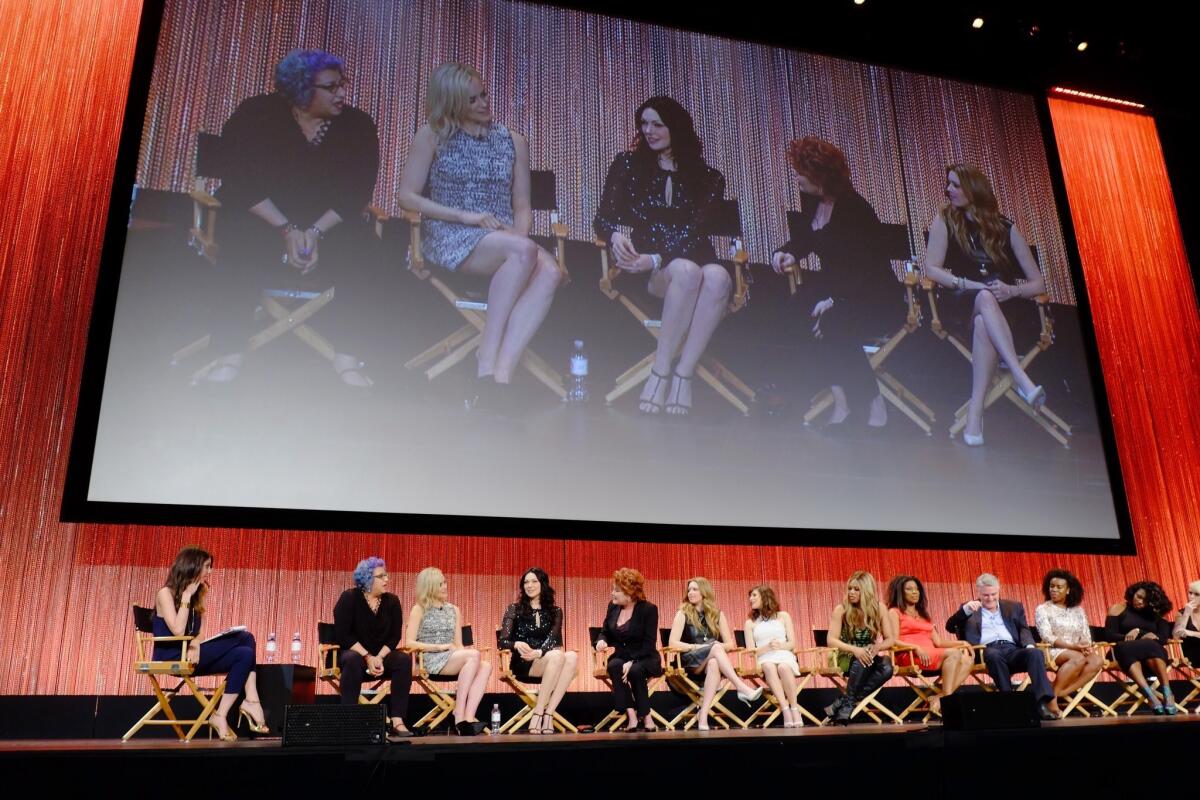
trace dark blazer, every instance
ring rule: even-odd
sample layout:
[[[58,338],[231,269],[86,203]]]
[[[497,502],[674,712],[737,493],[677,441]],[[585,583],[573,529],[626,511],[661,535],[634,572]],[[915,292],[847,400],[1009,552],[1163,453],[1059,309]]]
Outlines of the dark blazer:
[[[1023,647],[1035,645],[1032,633],[1027,623],[1024,607],[1020,602],[1001,599],[999,603],[999,609],[1004,623],[1016,644]],[[978,645],[981,641],[982,609],[967,616],[961,606],[946,622],[946,630],[971,644]]]
[[[621,606],[609,603],[601,635],[604,641],[615,649],[614,656],[621,660],[657,659],[658,623],[658,608],[648,601],[642,600],[635,603],[632,615],[627,627],[619,631],[616,625]]]

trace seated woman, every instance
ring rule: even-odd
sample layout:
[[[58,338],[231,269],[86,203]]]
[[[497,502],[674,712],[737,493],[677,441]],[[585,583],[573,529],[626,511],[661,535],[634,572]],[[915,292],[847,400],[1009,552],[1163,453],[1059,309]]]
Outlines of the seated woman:
[[[499,648],[512,650],[511,670],[520,681],[540,681],[540,688],[528,727],[530,734],[554,734],[553,715],[577,672],[577,653],[563,650],[562,624],[564,611],[555,602],[555,592],[545,571],[536,566],[526,571],[521,579],[517,601],[507,607],[500,630]]]
[[[943,294],[938,308],[943,324],[965,342],[972,342],[972,389],[963,436],[964,444],[975,446],[983,445],[982,420],[985,399],[999,358],[1003,360],[1011,373],[1017,393],[1035,410],[1045,403],[1045,389],[1033,383],[1020,363],[1014,345],[1012,331],[1001,304],[1014,298],[1031,299],[1045,291],[1045,283],[1030,249],[1017,227],[1000,213],[995,195],[987,177],[974,167],[956,163],[946,168],[946,204],[931,222],[924,271],[926,276],[941,286],[954,290]]]
[[[1200,668],[1200,581],[1195,581],[1188,585],[1188,602],[1180,611],[1173,627],[1173,638],[1181,640],[1181,647],[1183,655],[1194,668]]]
[[[889,334],[899,326],[896,312],[900,289],[881,241],[882,225],[872,206],[852,187],[847,159],[839,148],[814,136],[791,141],[787,153],[802,195],[798,237],[788,241],[772,255],[772,266],[778,274],[795,267],[797,261],[815,253],[820,260],[820,271],[804,272],[804,291],[812,305],[809,319],[805,324],[821,343],[823,358],[813,365],[825,385],[829,385],[835,402],[825,428],[832,433],[846,430],[840,427],[851,413],[850,398],[855,402],[859,423],[878,430],[887,422],[886,406],[863,346],[873,337]]]
[[[725,649],[737,647],[724,613],[718,609],[712,584],[705,577],[694,577],[687,582],[682,601],[673,621],[669,639],[669,648],[682,652],[681,660],[684,668],[694,675],[704,675],[703,692],[697,720],[697,730],[709,731],[708,716],[722,676],[729,680],[735,689],[739,698],[746,702],[752,702],[762,696],[762,687],[752,688],[739,677]]]
[[[615,710],[626,712],[628,720],[627,732],[653,732],[658,730],[652,717],[649,699],[648,680],[662,675],[662,661],[657,648],[658,636],[658,608],[646,599],[644,576],[633,568],[620,568],[613,573],[611,599],[595,649],[599,652],[612,651],[607,660],[607,671],[611,680]]]
[[[275,92],[243,100],[222,129],[222,155],[227,159],[218,196],[222,206],[219,229],[223,248],[217,267],[228,298],[218,306],[220,319],[214,320],[214,347],[222,354],[217,367],[206,374],[208,382],[232,381],[244,363],[248,337],[256,331],[253,316],[262,289],[293,288],[320,291],[336,286],[336,299],[317,319],[335,343],[354,352],[334,354],[331,365],[345,384],[359,388],[372,385],[359,360],[368,345],[364,314],[374,305],[373,294],[377,290],[370,236],[359,223],[373,193],[378,169],[379,145],[375,123],[367,113],[348,105],[343,59],[319,50],[293,50],[275,67]]]
[[[401,178],[398,196],[401,207],[422,214],[422,252],[425,258],[447,270],[489,279],[486,322],[477,350],[477,398],[486,403],[497,387],[510,384],[523,352],[547,314],[561,277],[556,260],[529,237],[532,221],[528,140],[493,120],[489,96],[478,71],[459,62],[440,65],[431,75],[426,100],[426,121],[414,135]]]
[[[357,705],[365,674],[377,679],[385,677],[391,682],[388,700],[390,729],[387,736],[392,740],[412,735],[405,724],[412,678],[412,660],[410,654],[400,649],[403,612],[399,597],[387,591],[389,580],[386,564],[382,558],[372,556],[359,562],[353,573],[354,587],[343,591],[334,608],[333,615],[337,643],[341,649],[339,657],[341,704]]]
[[[1161,586],[1151,580],[1131,584],[1126,590],[1123,602],[1115,604],[1109,609],[1105,627],[1106,638],[1113,643],[1113,656],[1124,673],[1130,676],[1146,695],[1154,713],[1174,715],[1178,712],[1170,686],[1167,668],[1168,657],[1164,644],[1169,640],[1171,627],[1164,618],[1170,607],[1170,602]],[[1162,702],[1149,685],[1146,674],[1147,670],[1157,676],[1163,696]]]
[[[1078,578],[1068,570],[1052,569],[1044,576],[1042,589],[1045,602],[1035,609],[1035,623],[1042,642],[1050,646],[1049,656],[1056,666],[1057,674],[1054,685],[1055,699],[1067,698],[1094,678],[1103,667],[1103,657],[1093,646],[1089,623],[1081,606],[1084,590]]]
[[[877,598],[875,580],[869,572],[859,570],[853,573],[847,581],[844,599],[833,609],[828,634],[828,645],[838,651],[837,665],[846,676],[847,685],[846,694],[826,710],[838,724],[848,724],[855,708],[862,699],[870,695],[892,677],[893,671],[892,661],[880,654],[892,646],[895,636],[891,623],[891,618]]]
[[[435,567],[427,567],[418,574],[415,583],[416,602],[408,614],[406,650],[423,653],[424,670],[430,675],[458,677],[453,716],[455,731],[461,736],[475,736],[482,732],[486,724],[477,719],[477,710],[486,689],[492,666],[482,659],[478,649],[464,647],[462,639],[462,624],[457,608],[448,602],[447,582],[443,573]]]
[[[640,395],[639,410],[645,414],[689,415],[692,404],[691,379],[712,335],[726,312],[733,284],[729,272],[718,262],[709,236],[704,231],[725,190],[725,176],[707,164],[691,115],[674,99],[659,96],[645,101],[634,114],[634,137],[631,149],[617,154],[609,169],[594,222],[596,236],[611,245],[613,261],[619,269],[646,276],[648,293],[663,300],[661,323],[652,369]]]
[[[940,714],[941,698],[953,694],[967,678],[971,670],[973,659],[971,650],[963,648],[958,640],[942,636],[932,621],[927,609],[926,593],[922,582],[914,576],[902,575],[892,579],[889,586],[889,612],[896,635],[895,644],[913,647],[915,651],[895,653],[894,659],[896,666],[911,666],[916,661],[924,672],[941,673],[940,692],[929,700],[929,709],[935,714]]]
[[[243,718],[253,733],[269,733],[256,685],[256,644],[254,636],[245,630],[202,644],[194,639],[188,646],[186,660],[195,663],[194,675],[226,674],[226,688],[209,720],[223,741],[235,741],[238,737],[228,724],[227,714],[240,695],[245,694],[239,712],[239,723]],[[213,558],[207,551],[195,546],[187,546],[178,553],[164,585],[156,594],[153,620],[153,636],[199,636],[208,592],[208,580],[213,568]],[[183,660],[182,644],[177,642],[155,643],[153,658],[157,661]]]
[[[770,586],[760,585],[751,589],[748,596],[750,613],[744,627],[747,646],[754,649],[757,664],[780,707],[785,728],[802,727],[801,708],[797,704],[797,682],[800,672],[795,652],[797,643],[792,619],[788,613],[780,609],[776,595]]]

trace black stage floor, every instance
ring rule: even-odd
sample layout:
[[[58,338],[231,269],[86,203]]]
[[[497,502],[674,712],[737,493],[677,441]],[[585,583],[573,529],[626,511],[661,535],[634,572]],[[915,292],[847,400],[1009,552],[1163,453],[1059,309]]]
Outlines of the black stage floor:
[[[451,796],[490,788],[501,797],[553,791],[571,795],[624,794],[659,787],[683,791],[720,790],[835,791],[844,796],[858,791],[872,796],[969,797],[996,787],[1058,790],[1110,789],[1147,782],[1166,789],[1200,747],[1200,714],[1170,718],[1072,719],[1021,730],[950,731],[939,725],[854,725],[848,728],[756,729],[728,732],[675,732],[539,736],[519,735],[463,739],[438,734],[399,745],[349,748],[284,748],[278,739],[224,743],[199,740],[186,744],[161,740],[46,740],[0,741],[0,774],[11,778],[34,770],[41,780],[52,776],[56,787],[77,782],[93,789],[149,780],[162,787],[174,777],[191,790],[294,792],[331,788],[406,792],[439,786]]]

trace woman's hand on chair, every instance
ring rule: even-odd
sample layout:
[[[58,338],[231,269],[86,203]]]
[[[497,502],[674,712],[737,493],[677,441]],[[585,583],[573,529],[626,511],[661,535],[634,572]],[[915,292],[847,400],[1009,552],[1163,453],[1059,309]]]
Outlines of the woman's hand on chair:
[[[931,661],[929,653],[923,648],[916,646],[914,651],[918,660],[923,667],[928,667]]]
[[[771,261],[772,268],[777,274],[781,274],[795,267],[797,262],[794,256],[790,253],[782,251],[778,251],[773,254]]]
[[[193,662],[198,662],[199,658],[199,643],[193,643],[188,646],[187,653],[187,660]]]
[[[626,234],[619,232],[614,232],[611,237],[610,242],[613,254],[618,263],[618,267],[622,264],[627,264],[637,259],[639,255],[633,246],[630,239]]]

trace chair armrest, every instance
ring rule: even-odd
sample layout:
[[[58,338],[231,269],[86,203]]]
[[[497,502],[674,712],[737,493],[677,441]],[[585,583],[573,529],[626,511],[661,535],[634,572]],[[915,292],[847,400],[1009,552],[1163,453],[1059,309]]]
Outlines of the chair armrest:
[[[176,641],[181,642],[189,642],[197,638],[193,635],[186,635],[182,636],[154,636],[142,638],[144,642],[172,642]]]
[[[419,225],[422,220],[422,216],[419,211],[401,210],[401,217],[406,221],[412,225]]]
[[[592,243],[599,249],[601,273],[599,284],[601,291],[610,299],[615,299],[619,293],[612,286],[613,281],[621,271],[610,265],[609,258],[608,244],[601,239],[595,238]]]
[[[389,215],[380,207],[373,205],[367,205],[364,210],[365,214],[369,216],[373,222],[382,222],[388,219]]]
[[[189,195],[193,201],[207,209],[212,210],[219,209],[222,205],[215,197],[208,193],[198,189],[190,191]]]

